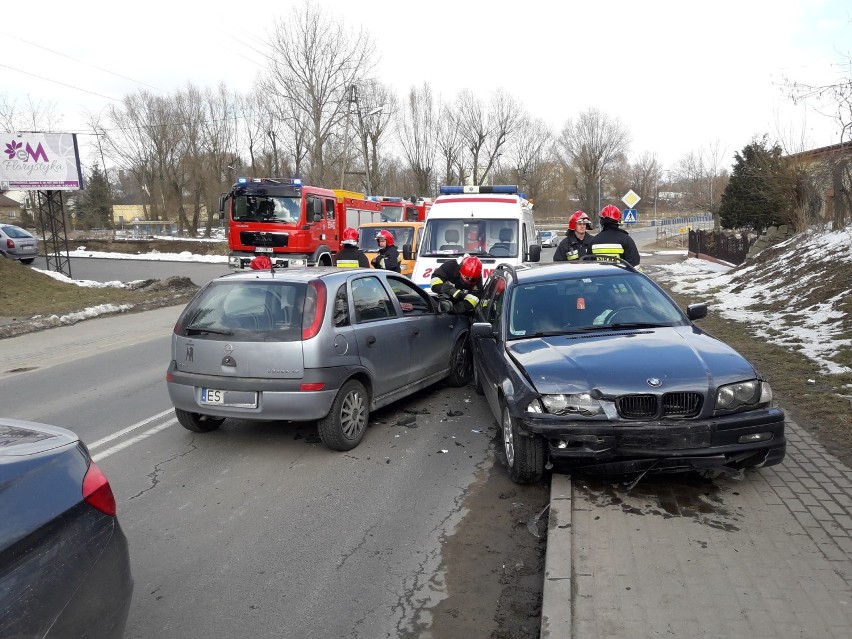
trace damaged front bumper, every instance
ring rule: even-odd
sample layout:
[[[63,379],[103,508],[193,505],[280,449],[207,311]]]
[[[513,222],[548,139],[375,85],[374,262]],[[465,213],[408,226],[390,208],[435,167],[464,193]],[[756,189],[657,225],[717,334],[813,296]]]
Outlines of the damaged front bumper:
[[[646,470],[651,463],[655,469],[708,469],[728,466],[737,467],[770,466],[783,461],[786,447],[784,413],[775,407],[697,420],[615,421],[571,420],[551,415],[525,414],[521,421],[522,432],[543,436],[548,442],[551,459],[555,461],[583,462],[611,466],[614,471],[629,472]]]

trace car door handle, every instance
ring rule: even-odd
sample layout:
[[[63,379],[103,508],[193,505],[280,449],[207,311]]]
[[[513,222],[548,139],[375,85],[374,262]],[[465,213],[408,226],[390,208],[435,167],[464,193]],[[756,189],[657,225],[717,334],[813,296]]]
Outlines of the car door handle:
[[[366,340],[368,346],[371,347],[376,343],[376,338],[373,336],[369,336]]]

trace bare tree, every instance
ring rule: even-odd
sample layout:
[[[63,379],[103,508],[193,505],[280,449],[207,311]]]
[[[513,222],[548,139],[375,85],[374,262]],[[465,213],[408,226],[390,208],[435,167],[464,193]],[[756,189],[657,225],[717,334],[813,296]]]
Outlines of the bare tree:
[[[436,133],[438,117],[438,109],[433,96],[431,87],[425,82],[420,90],[412,86],[403,110],[397,122],[397,134],[404,157],[417,182],[417,193],[425,196],[430,193],[433,185],[437,147]]]
[[[524,115],[519,120],[513,137],[494,161],[497,166],[508,164],[510,173],[514,182],[522,186],[528,197],[536,202],[536,209],[543,194],[551,160],[550,153],[553,136],[552,132],[543,120]]]
[[[337,127],[341,125],[347,110],[347,93],[351,85],[361,83],[374,66],[374,43],[363,29],[351,36],[345,29],[344,25],[307,0],[298,11],[292,12],[285,21],[277,21],[269,44],[271,51],[270,73],[263,84],[275,95],[288,102],[297,121],[307,124],[310,163],[309,180],[316,183],[330,182],[334,177],[327,170],[324,153]]]
[[[631,188],[649,204],[653,202],[656,197],[656,186],[661,176],[661,167],[655,153],[645,151],[636,162],[631,165]]]
[[[593,213],[590,217],[596,226],[599,214],[597,203],[601,181],[605,171],[620,157],[627,153],[630,141],[629,131],[621,121],[593,108],[582,113],[574,120],[567,120],[557,140],[557,149],[564,163],[576,168],[577,185],[582,208]]]
[[[360,134],[363,141],[367,176],[366,187],[370,187],[372,194],[382,192],[384,187],[382,179],[380,157],[382,150],[382,144],[392,126],[399,109],[399,101],[388,86],[375,81],[369,81],[362,88],[359,94],[361,102],[358,106],[361,114],[359,120]]]
[[[488,108],[468,90],[463,90],[457,98],[454,113],[455,123],[461,136],[462,152],[469,151],[471,159],[471,179],[473,184],[480,184],[484,182],[505,145],[517,132],[523,113],[518,103],[502,90],[497,90],[492,96]]]
[[[437,155],[442,165],[443,176],[440,178],[447,184],[457,183],[465,184],[466,172],[461,151],[463,144],[453,113],[447,105],[441,105],[439,109],[439,116],[435,132],[435,140],[437,151]]]
[[[61,123],[62,116],[56,113],[56,103],[42,100],[35,100],[28,94],[25,104],[19,105],[17,98],[11,98],[3,92],[0,96],[0,130],[10,132],[25,131],[56,132]]]

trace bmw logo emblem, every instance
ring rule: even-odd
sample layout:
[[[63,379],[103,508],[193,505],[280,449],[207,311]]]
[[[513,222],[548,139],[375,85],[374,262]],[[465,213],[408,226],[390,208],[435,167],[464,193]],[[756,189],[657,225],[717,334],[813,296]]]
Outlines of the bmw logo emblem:
[[[662,382],[663,381],[658,378],[647,378],[646,383],[650,386],[656,388],[662,386]]]

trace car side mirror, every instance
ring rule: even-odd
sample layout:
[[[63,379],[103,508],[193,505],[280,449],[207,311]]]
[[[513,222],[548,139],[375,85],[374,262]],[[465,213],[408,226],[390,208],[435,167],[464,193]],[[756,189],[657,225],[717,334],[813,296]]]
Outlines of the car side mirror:
[[[687,306],[687,315],[690,320],[695,320],[704,318],[707,314],[708,308],[706,303],[698,303]]]
[[[471,330],[474,335],[478,337],[493,338],[497,337],[497,332],[491,323],[485,322],[476,322],[471,325]]]
[[[413,255],[412,248],[411,244],[404,244],[402,248],[402,252],[404,260],[409,260],[413,259]]]

